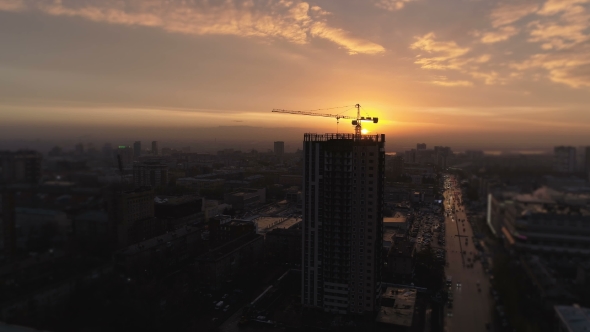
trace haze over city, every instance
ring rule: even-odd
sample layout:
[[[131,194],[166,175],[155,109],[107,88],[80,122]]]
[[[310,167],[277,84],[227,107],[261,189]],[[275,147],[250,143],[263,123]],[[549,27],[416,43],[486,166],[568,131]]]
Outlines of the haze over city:
[[[84,135],[98,143],[137,139],[180,140],[217,139],[221,141],[248,141],[255,132],[261,140],[280,139],[296,144],[303,132],[336,132],[335,120],[271,114],[270,109],[312,110],[360,103],[368,114],[380,117],[380,124],[366,126],[371,132],[388,134],[389,148],[410,146],[417,140],[435,141],[448,145],[494,149],[544,149],[556,144],[582,144],[590,128],[590,89],[589,0],[508,1],[439,0],[260,1],[186,1],[0,0],[0,141],[21,140],[73,140]],[[341,120],[339,132],[352,132],[349,121]]]

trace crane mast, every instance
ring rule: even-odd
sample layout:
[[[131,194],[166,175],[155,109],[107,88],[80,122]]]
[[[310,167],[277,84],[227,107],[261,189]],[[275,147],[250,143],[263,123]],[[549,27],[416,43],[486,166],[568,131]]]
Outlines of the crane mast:
[[[335,118],[338,124],[340,119],[352,119],[352,125],[355,126],[355,137],[360,138],[362,134],[362,122],[369,122],[378,123],[378,117],[372,117],[368,116],[366,117],[362,117],[360,111],[360,104],[353,105],[357,111],[356,117],[349,116],[338,114],[319,113],[310,111],[296,111],[281,109],[274,109],[271,111],[276,113],[291,114],[313,116],[326,117]]]

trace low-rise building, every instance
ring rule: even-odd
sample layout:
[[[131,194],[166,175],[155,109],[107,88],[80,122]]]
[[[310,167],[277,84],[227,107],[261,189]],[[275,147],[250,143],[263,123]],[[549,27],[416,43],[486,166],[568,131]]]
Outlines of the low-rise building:
[[[264,204],[266,201],[266,188],[258,189],[250,189],[244,188],[238,190],[231,193],[225,194],[224,198],[224,202],[231,205],[235,209],[241,210],[250,206],[258,204]]]
[[[590,331],[590,308],[585,308],[578,305],[569,306],[561,305],[557,305],[553,307],[556,313],[557,321],[556,327],[554,331],[559,332],[577,332]]]
[[[161,223],[165,231],[171,231],[184,226],[202,222],[204,221],[204,198],[196,195],[183,195],[181,196],[159,196],[155,198],[154,204],[154,215]]]
[[[129,276],[135,276],[140,274],[164,271],[173,267],[177,264],[186,260],[192,255],[196,255],[201,248],[202,240],[201,234],[204,230],[200,227],[186,226],[168,233],[131,245],[115,253],[114,258],[116,270],[124,273]]]
[[[392,244],[386,257],[387,265],[386,270],[392,279],[402,283],[409,282],[413,276],[415,264],[415,243],[402,236],[396,236],[392,238]]]
[[[414,312],[414,308],[416,303],[417,291],[415,288],[404,288],[388,287],[381,297],[381,306],[375,322],[389,326],[397,326],[397,332],[401,328],[401,330],[410,329],[413,324]]]
[[[302,233],[300,223],[295,226],[287,229],[281,228],[276,228],[265,234],[265,255],[268,262],[282,264],[286,263],[298,266],[301,265]]]
[[[262,261],[264,241],[263,236],[254,233],[250,233],[217,248],[201,256],[196,259],[195,271],[202,282],[211,287],[216,288],[220,287],[223,283],[234,278],[243,278]]]

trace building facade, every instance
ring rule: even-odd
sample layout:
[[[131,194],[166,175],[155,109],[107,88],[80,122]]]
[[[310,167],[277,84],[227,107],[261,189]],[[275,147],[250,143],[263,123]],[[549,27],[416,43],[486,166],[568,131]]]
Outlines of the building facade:
[[[304,134],[304,176],[302,196],[303,225],[302,256],[302,304],[306,307],[344,314],[350,313],[361,314],[378,310],[381,286],[383,219],[384,151],[385,135],[324,134]]]
[[[274,152],[278,157],[282,158],[284,154],[284,142],[282,141],[275,141],[274,144]]]
[[[576,148],[571,146],[559,146],[554,148],[554,153],[553,168],[555,172],[562,173],[570,174],[576,172],[577,168],[577,160]]]
[[[152,153],[153,155],[157,155],[159,154],[159,150],[158,141],[152,141]]]
[[[141,155],[141,141],[135,141],[133,147],[134,152],[134,156],[135,158],[139,158]]]
[[[0,184],[5,183],[36,183],[40,180],[41,174],[41,164],[42,158],[41,154],[35,151],[23,150],[15,152],[5,151],[0,151]]]
[[[166,186],[168,183],[168,166],[159,162],[145,162],[141,163],[135,163],[133,166],[133,178],[134,184],[136,188],[143,187],[151,187]]]

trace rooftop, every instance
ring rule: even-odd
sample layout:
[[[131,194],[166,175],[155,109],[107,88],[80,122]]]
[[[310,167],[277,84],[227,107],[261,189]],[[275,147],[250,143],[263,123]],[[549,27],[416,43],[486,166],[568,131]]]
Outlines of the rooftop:
[[[252,242],[261,238],[263,236],[254,233],[250,233],[228,243],[197,258],[198,261],[215,261]]]
[[[590,308],[584,308],[577,305],[572,306],[555,306],[554,308],[559,318],[565,327],[570,332],[575,332],[590,331]]]
[[[416,288],[404,288],[388,287],[382,297],[382,305],[375,321],[380,323],[396,325],[408,327],[412,326],[413,316],[417,293]]]

